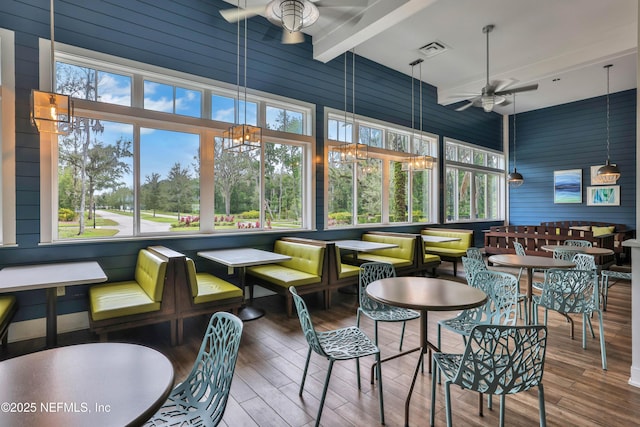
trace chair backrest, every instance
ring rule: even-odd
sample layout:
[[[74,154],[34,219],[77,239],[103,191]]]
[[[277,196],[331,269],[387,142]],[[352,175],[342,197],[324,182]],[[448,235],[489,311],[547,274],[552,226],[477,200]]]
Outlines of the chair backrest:
[[[597,271],[593,270],[561,269],[549,269],[546,273],[542,293],[540,297],[538,305],[563,313],[589,313],[597,309],[599,303]]]
[[[484,262],[483,258],[482,253],[479,248],[473,247],[467,248],[466,255],[469,258],[478,260]]]
[[[516,256],[517,255],[525,256],[526,254],[525,250],[522,244],[516,241],[514,241],[512,242],[516,252]]]
[[[226,312],[216,312],[211,318],[193,368],[186,380],[180,384],[172,391],[169,400],[174,400],[177,406],[188,406],[191,418],[195,418],[194,413],[198,413],[201,419],[205,420],[206,424],[217,425],[222,419],[227,402],[235,368],[244,323],[238,317]]]
[[[592,247],[592,242],[591,242],[587,240],[573,240],[569,239],[564,241],[564,245],[566,246],[585,247]]]
[[[505,325],[515,325],[517,318],[517,303],[519,287],[517,278],[513,274],[486,269],[478,271],[474,276],[473,282],[473,286],[480,289],[486,293],[488,298],[486,304],[479,308],[478,318],[476,318],[477,322]]]
[[[359,280],[359,298],[360,308],[366,311],[381,310],[388,306],[386,305],[375,301],[369,298],[366,294],[366,287],[372,282],[381,279],[393,277],[396,277],[395,267],[392,264],[379,262],[368,262],[360,265]]]
[[[598,270],[595,262],[595,257],[592,255],[582,253],[578,253],[573,256],[572,261],[576,264],[575,269],[580,270]]]
[[[305,302],[298,294],[294,286],[290,286],[289,290],[293,297],[293,299],[301,326],[302,330],[309,345],[316,353],[326,358],[327,356],[321,345],[315,330]]]
[[[478,325],[471,331],[464,353],[462,362],[458,371],[452,382],[470,390],[488,394],[512,394],[530,389],[539,385],[542,380],[546,348],[547,328],[543,325],[520,326],[486,325]]]
[[[553,254],[553,258],[556,259],[561,260],[572,261],[574,256],[581,252],[564,247],[559,247],[554,249]]]
[[[473,286],[473,278],[477,272],[483,270],[487,270],[487,266],[483,261],[468,257],[462,257],[463,268],[465,272],[465,275],[468,285]]]

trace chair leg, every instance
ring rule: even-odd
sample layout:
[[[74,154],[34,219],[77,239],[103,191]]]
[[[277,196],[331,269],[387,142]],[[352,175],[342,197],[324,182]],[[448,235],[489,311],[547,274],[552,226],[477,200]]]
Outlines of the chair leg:
[[[304,386],[308,369],[309,364],[312,350],[310,346],[309,348],[304,369],[299,391],[299,396],[302,396]]]
[[[453,267],[454,277],[457,277],[457,261],[455,258],[453,261]]]
[[[450,384],[451,384],[449,380],[445,380],[445,399],[446,413],[446,417],[447,427],[452,427],[451,403],[450,388]]]
[[[603,276],[602,281],[602,290],[603,298],[602,307],[603,311],[606,311],[607,301],[608,296],[609,278],[608,276]]]
[[[507,395],[504,394],[500,395],[500,412],[499,425],[500,427],[504,427],[505,415],[505,406],[506,396]]]
[[[605,338],[603,324],[603,317],[602,312],[598,310],[599,320],[599,326],[600,340],[601,352],[602,364],[603,370],[607,370],[606,349],[605,342]]]
[[[546,427],[546,414],[545,407],[544,392],[543,385],[540,383],[538,386],[539,408],[540,423],[540,427]]]
[[[357,382],[358,390],[362,389],[361,388],[360,369],[360,367],[359,358],[356,358],[356,362],[357,378]]]
[[[432,370],[431,393],[430,419],[430,426],[433,427],[435,424],[435,412],[436,390],[436,384],[437,376],[436,372],[440,373],[439,372],[438,364],[434,363],[434,369]],[[438,377],[439,379],[439,374]]]
[[[406,321],[403,321],[402,324],[401,336],[400,340],[399,351],[402,351],[402,348],[405,331],[406,323]]]
[[[384,413],[383,390],[381,371],[380,352],[378,352],[375,357],[376,361],[376,368],[378,379],[379,404],[380,416],[380,422],[383,426],[385,424]]]
[[[441,327],[440,323],[438,323],[437,328],[437,346],[440,351],[442,351],[441,340]],[[438,384],[441,384],[441,375],[440,371],[436,366],[434,370],[438,372],[437,376],[437,380]],[[423,367],[423,371],[424,373],[424,369]]]
[[[359,307],[357,311],[356,325],[359,329],[360,321],[361,310]]]
[[[322,413],[328,387],[333,366],[334,362],[334,360],[330,360],[326,378],[319,407],[318,413],[315,425],[317,427],[320,425],[320,420]],[[359,374],[358,377],[359,379]]]

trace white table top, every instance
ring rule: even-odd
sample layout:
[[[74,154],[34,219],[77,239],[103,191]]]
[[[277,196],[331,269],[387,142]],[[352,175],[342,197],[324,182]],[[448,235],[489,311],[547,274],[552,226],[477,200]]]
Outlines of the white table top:
[[[0,270],[0,293],[36,289],[105,282],[107,277],[97,261],[83,261],[81,262],[72,262],[45,264],[24,265],[20,266],[6,267]]]
[[[205,251],[198,252],[197,255],[202,257],[222,264],[231,267],[242,267],[265,264],[273,263],[290,260],[290,256],[262,250],[250,248],[238,248],[236,249],[229,249]]]
[[[424,235],[423,233],[422,238],[424,242],[437,243],[445,242],[460,241],[461,239],[462,238],[456,237],[435,236],[429,235]]]
[[[361,252],[367,252],[375,250],[383,249],[394,248],[398,246],[397,244],[383,243],[367,241],[357,240],[338,240],[334,242],[337,247],[341,249],[351,250]]]

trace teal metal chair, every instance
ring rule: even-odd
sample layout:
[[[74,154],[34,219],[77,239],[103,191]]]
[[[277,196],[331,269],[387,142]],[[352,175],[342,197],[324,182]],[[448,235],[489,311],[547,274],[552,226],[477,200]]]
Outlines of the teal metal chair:
[[[573,240],[569,239],[571,240],[565,240],[564,243],[565,246],[586,247],[592,247],[592,242],[585,240]]]
[[[600,273],[602,277],[602,287],[601,291],[602,295],[602,307],[603,311],[606,311],[608,299],[608,289],[619,280],[626,280],[631,281],[632,277],[632,272],[627,272],[611,270],[604,270]],[[610,282],[610,279],[617,279],[612,282]]]
[[[479,324],[499,324],[512,326],[516,324],[516,319],[518,292],[518,284],[515,276],[508,273],[489,270],[482,270],[475,273],[471,286],[481,289],[488,295],[487,303],[480,307],[461,311],[456,317],[438,321],[437,347],[441,349],[441,329],[443,328],[461,335],[465,343],[472,329]]]
[[[165,403],[160,409],[145,425],[150,426],[217,426],[223,417],[227,402],[235,368],[243,327],[242,321],[234,315],[224,312],[216,312],[211,318],[193,368],[185,381],[174,388]]]
[[[547,325],[548,310],[553,310],[562,314],[570,320],[572,325],[571,337],[573,338],[573,322],[569,314],[581,314],[583,318],[583,325],[582,332],[583,338],[582,346],[586,350],[586,326],[589,325],[592,337],[596,338],[591,323],[591,314],[598,313],[602,369],[607,370],[605,340],[602,313],[599,302],[598,278],[596,272],[592,270],[560,269],[549,269],[546,275],[542,295],[533,297],[534,311],[534,322],[538,323],[538,307],[544,308],[544,324]]]
[[[573,261],[576,255],[580,254],[580,252],[572,249],[568,247],[559,246],[553,250],[553,258],[559,260],[569,261]],[[541,291],[544,285],[544,282],[533,281],[532,286],[533,288]],[[546,280],[546,270],[539,270],[545,274],[545,282]]]
[[[578,253],[573,256],[572,261],[577,265],[573,268],[579,270],[592,270],[597,272],[597,266],[595,262],[595,257],[592,255],[582,253]]]
[[[302,330],[309,345],[304,371],[298,395],[302,396],[303,391],[312,351],[325,358],[329,361],[329,365],[324,385],[317,416],[315,426],[319,426],[328,387],[334,362],[338,360],[356,360],[358,389],[361,389],[359,358],[371,355],[375,356],[376,370],[378,380],[380,423],[384,424],[383,392],[380,357],[380,350],[359,327],[349,327],[328,331],[319,332],[315,330],[305,302],[297,293],[295,287],[290,287],[289,290],[293,298],[301,325]]]
[[[402,322],[402,328],[399,347],[400,352],[402,349],[406,321],[420,318],[420,313],[414,310],[397,307],[377,302],[369,298],[366,293],[366,287],[373,281],[385,278],[396,277],[394,265],[380,262],[368,262],[360,265],[359,280],[359,306],[357,312],[357,321],[356,326],[360,328],[360,318],[362,313],[374,321],[374,343],[378,346],[378,322]]]
[[[466,280],[468,285],[472,287],[473,279],[478,271],[483,271],[488,270],[487,265],[481,260],[469,257],[462,257],[462,262]]]
[[[471,247],[466,250],[466,254],[467,258],[475,259],[483,262],[484,264],[484,261],[482,253],[479,248],[473,247]]]
[[[545,360],[547,331],[546,326],[539,325],[527,326],[477,325],[470,333],[464,354],[433,353],[433,361],[437,369],[433,369],[430,417],[430,426],[435,425],[436,386],[436,371],[441,372],[445,380],[446,421],[448,427],[452,426],[450,385],[454,384],[466,389],[484,394],[500,396],[500,427],[505,425],[505,405],[506,395],[529,390],[537,386],[538,391],[540,427],[546,426],[546,418],[543,386],[542,381]]]

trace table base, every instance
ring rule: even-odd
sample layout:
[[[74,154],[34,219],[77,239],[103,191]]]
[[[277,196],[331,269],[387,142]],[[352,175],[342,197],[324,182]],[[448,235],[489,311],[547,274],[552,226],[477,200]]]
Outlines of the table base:
[[[238,316],[243,322],[255,320],[260,318],[265,315],[265,310],[257,308],[250,306],[245,306],[240,308],[238,312]]]

